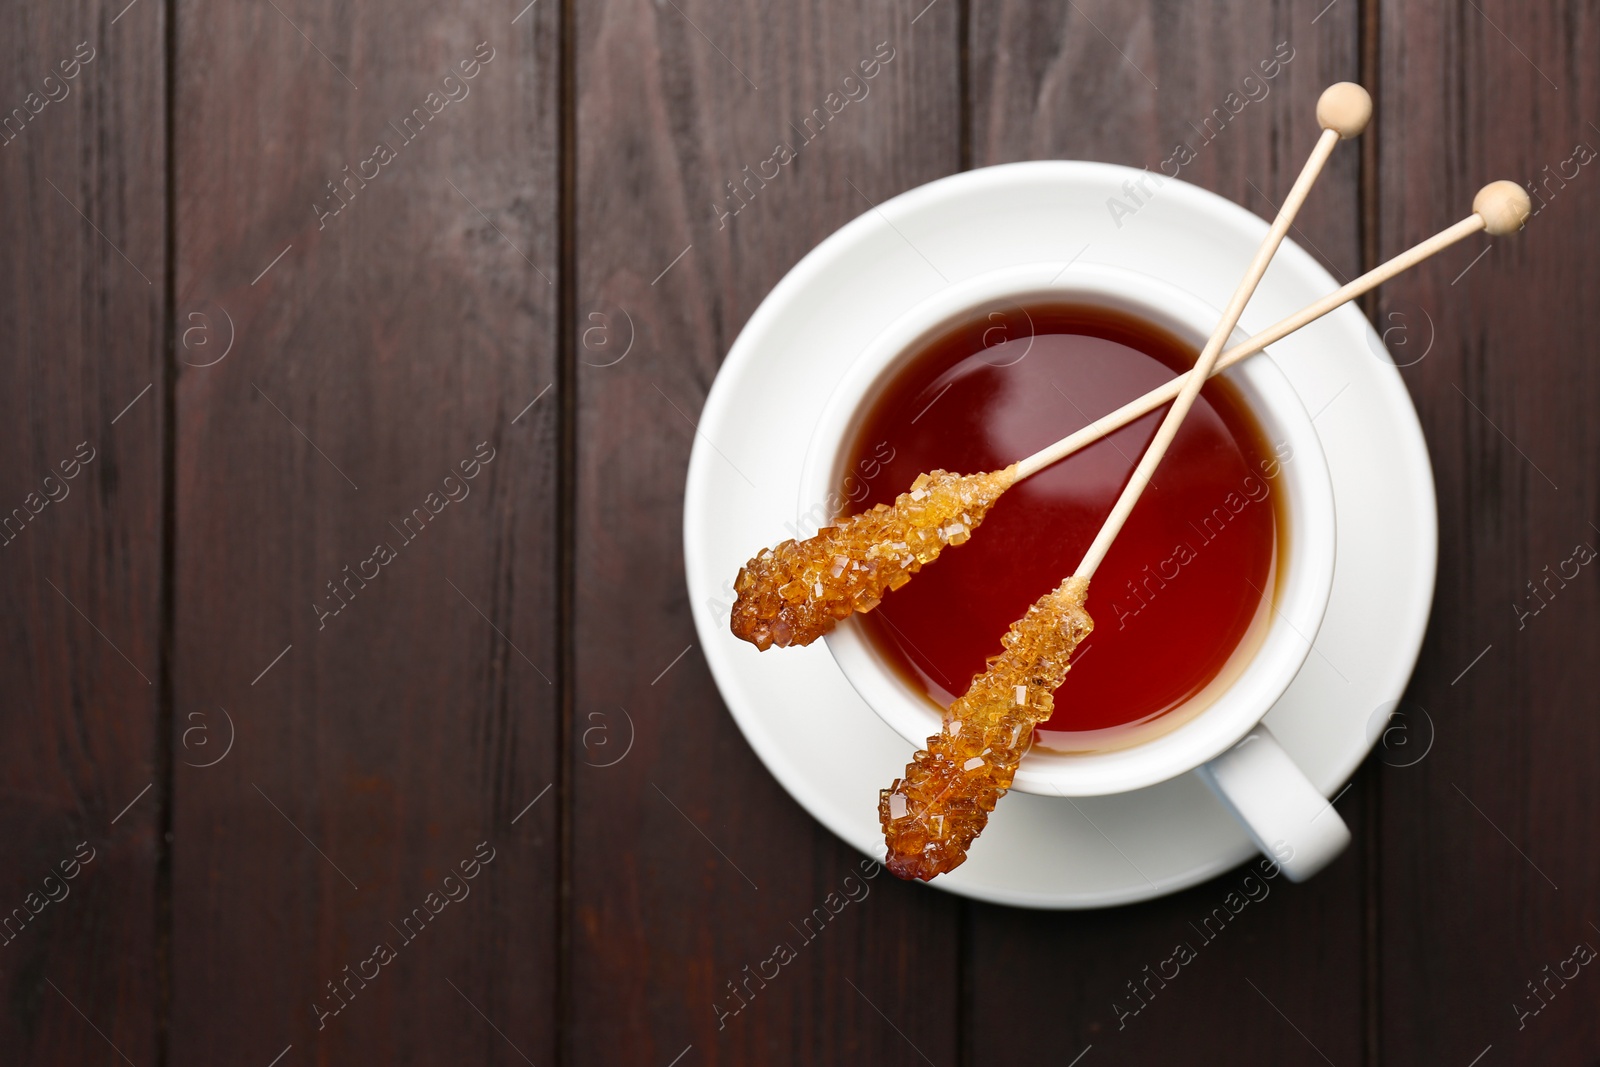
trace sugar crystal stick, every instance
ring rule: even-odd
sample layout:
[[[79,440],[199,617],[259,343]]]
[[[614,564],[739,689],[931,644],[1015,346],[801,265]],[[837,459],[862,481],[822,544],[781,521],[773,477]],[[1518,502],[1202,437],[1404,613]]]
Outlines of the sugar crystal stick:
[[[1022,757],[1031,745],[1033,725],[1053,713],[1053,690],[1064,680],[1070,655],[1093,628],[1084,604],[1092,577],[1198,395],[1222,349],[1337,141],[1358,135],[1371,117],[1371,98],[1360,86],[1341,82],[1322,93],[1316,113],[1323,132],[1180,391],[1076,572],[1013,624],[1002,642],[1004,650],[944,714],[943,727],[913,759],[904,777],[880,793],[880,820],[885,832],[888,868],[899,877],[928,880],[961,864],[998,800],[1009,788]],[[970,718],[982,733],[963,742]],[[1036,699],[1034,687],[1049,687]]]
[[[879,814],[888,849],[886,864],[900,878],[928,880],[959,865],[999,799],[1009,788],[1022,757],[1031,745],[1034,727],[1053,715],[1055,689],[1063,683],[1073,651],[1094,628],[1084,605],[1089,580],[1074,576],[1036,602],[1002,637],[1003,652],[989,660],[989,667],[946,711],[941,732],[929,738],[925,749],[916,753],[904,776],[880,793]]]
[[[909,491],[898,496],[893,506],[880,504],[823,530],[803,542],[786,541],[752,559],[737,575],[731,625],[734,634],[764,650],[771,646],[805,645],[832,629],[839,619],[875,608],[887,591],[900,588],[925,564],[936,559],[945,546],[964,544],[1001,494],[1016,480],[1016,465],[988,474],[959,475],[937,470],[919,476]]]
[[[885,518],[886,504],[843,520],[806,540],[785,542],[750,560],[735,583],[737,599],[732,615],[732,632],[760,648],[809,644],[854,611],[870,611],[888,591],[899,588],[939,552],[895,568],[871,570],[864,576],[853,567],[844,591],[835,591],[831,571],[841,554],[866,566],[875,535],[887,544],[905,540],[902,502],[918,491],[915,487],[895,501],[896,516]],[[1473,213],[1217,357],[1213,374],[1256,353],[1465,238],[1482,231],[1500,237],[1517,231],[1532,209],[1527,193],[1515,182],[1504,180],[1485,185],[1473,200]],[[941,481],[958,480],[972,492],[971,508],[963,504],[961,512],[973,517],[940,541],[940,546],[964,543],[1004,490],[1173,400],[1190,380],[1191,370],[1002,471],[965,477],[936,470],[923,477]],[[849,543],[854,554],[839,552],[840,542]],[[824,605],[813,603],[820,582]],[[781,588],[789,588],[789,596],[774,595]],[[794,584],[802,575],[814,580]],[[950,529],[948,521],[934,530]]]

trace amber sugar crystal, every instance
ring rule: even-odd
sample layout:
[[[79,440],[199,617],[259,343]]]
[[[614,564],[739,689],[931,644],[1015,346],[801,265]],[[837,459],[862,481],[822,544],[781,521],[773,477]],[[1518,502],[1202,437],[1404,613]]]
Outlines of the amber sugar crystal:
[[[881,504],[843,520],[803,541],[788,540],[752,558],[737,576],[730,623],[733,634],[763,650],[773,646],[806,645],[830,631],[840,619],[876,608],[887,591],[902,587],[923,565],[936,559],[945,546],[964,544],[1002,493],[1016,481],[1016,464],[999,471],[966,476],[938,470],[919,475],[909,491],[898,495],[893,506]]]
[[[945,712],[941,732],[929,738],[926,749],[916,753],[904,776],[880,793],[879,814],[887,845],[886,866],[900,878],[929,880],[960,865],[999,799],[1009,789],[1021,759],[1031,744],[1034,726],[1052,717],[1054,691],[1064,680],[1073,651],[1090,633],[1094,625],[1084,606],[1089,579],[1072,577],[1032,605],[1002,638],[1003,652],[989,659],[989,666]]]

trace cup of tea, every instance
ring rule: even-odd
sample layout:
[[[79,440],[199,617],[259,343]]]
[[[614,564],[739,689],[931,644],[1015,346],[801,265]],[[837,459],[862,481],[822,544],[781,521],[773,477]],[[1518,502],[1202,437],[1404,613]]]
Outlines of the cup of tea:
[[[1327,463],[1310,417],[1290,383],[1268,356],[1255,354],[1210,380],[1090,586],[1087,607],[1095,621],[1015,777],[1013,788],[1052,797],[1105,795],[1141,789],[1192,771],[1200,774],[1268,856],[1294,881],[1308,877],[1334,858],[1350,840],[1346,825],[1261,722],[1309,657],[1330,597],[1335,561],[1335,509]],[[918,472],[936,469],[973,473],[1006,467],[1187,370],[1220,317],[1220,309],[1157,278],[1107,265],[1032,264],[986,273],[948,287],[897,318],[852,363],[817,422],[804,465],[798,506],[801,535],[905,491]],[[1008,490],[964,545],[951,547],[871,612],[846,619],[824,640],[851,685],[889,726],[919,748],[940,728],[942,712],[1000,650],[1006,627],[1074,570],[1167,410],[1164,406]]]

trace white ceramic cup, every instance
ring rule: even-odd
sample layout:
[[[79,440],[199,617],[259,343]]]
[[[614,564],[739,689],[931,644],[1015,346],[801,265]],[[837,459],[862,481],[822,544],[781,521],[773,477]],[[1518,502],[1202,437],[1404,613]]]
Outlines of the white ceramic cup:
[[[1176,709],[1181,725],[1126,748],[1071,755],[1036,748],[1023,757],[1013,788],[1048,796],[1102,795],[1141,789],[1191,771],[1199,774],[1242,823],[1263,852],[1297,882],[1317,872],[1343,850],[1351,835],[1340,817],[1260,722],[1289,686],[1311,650],[1329,600],[1335,561],[1335,512],[1330,477],[1316,431],[1295,390],[1270,358],[1256,354],[1224,372],[1240,391],[1270,441],[1292,449],[1273,485],[1283,495],[1290,535],[1282,558],[1272,620],[1254,655],[1203,710]],[[907,359],[952,326],[1038,302],[1087,304],[1118,310],[1151,322],[1199,348],[1214,329],[1219,311],[1185,291],[1144,275],[1106,265],[1050,263],[1009,268],[980,275],[944,289],[901,316],[861,352],[836,388],[816,426],[801,476],[799,510],[802,527],[833,519],[850,458],[844,454],[862,415]],[[825,642],[852,686],[889,725],[919,749],[940,727],[941,709],[925,694],[912,688],[881,656],[853,617],[838,625]],[[1245,338],[1238,330],[1229,345]],[[1094,613],[1093,585],[1088,608]]]

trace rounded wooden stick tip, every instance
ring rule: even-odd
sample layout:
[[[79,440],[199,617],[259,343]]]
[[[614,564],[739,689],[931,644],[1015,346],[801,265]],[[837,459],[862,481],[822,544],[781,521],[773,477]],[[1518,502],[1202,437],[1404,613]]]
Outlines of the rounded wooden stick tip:
[[[1364,88],[1354,82],[1341,82],[1328,87],[1319,98],[1316,111],[1318,121],[1321,127],[1338,133],[1341,139],[1351,139],[1361,134],[1370,121],[1373,107],[1371,97]]]
[[[1498,236],[1514,233],[1522,227],[1531,213],[1531,200],[1524,188],[1514,181],[1500,179],[1485,186],[1476,195],[1473,202],[1473,212],[1483,219],[1486,232]]]

